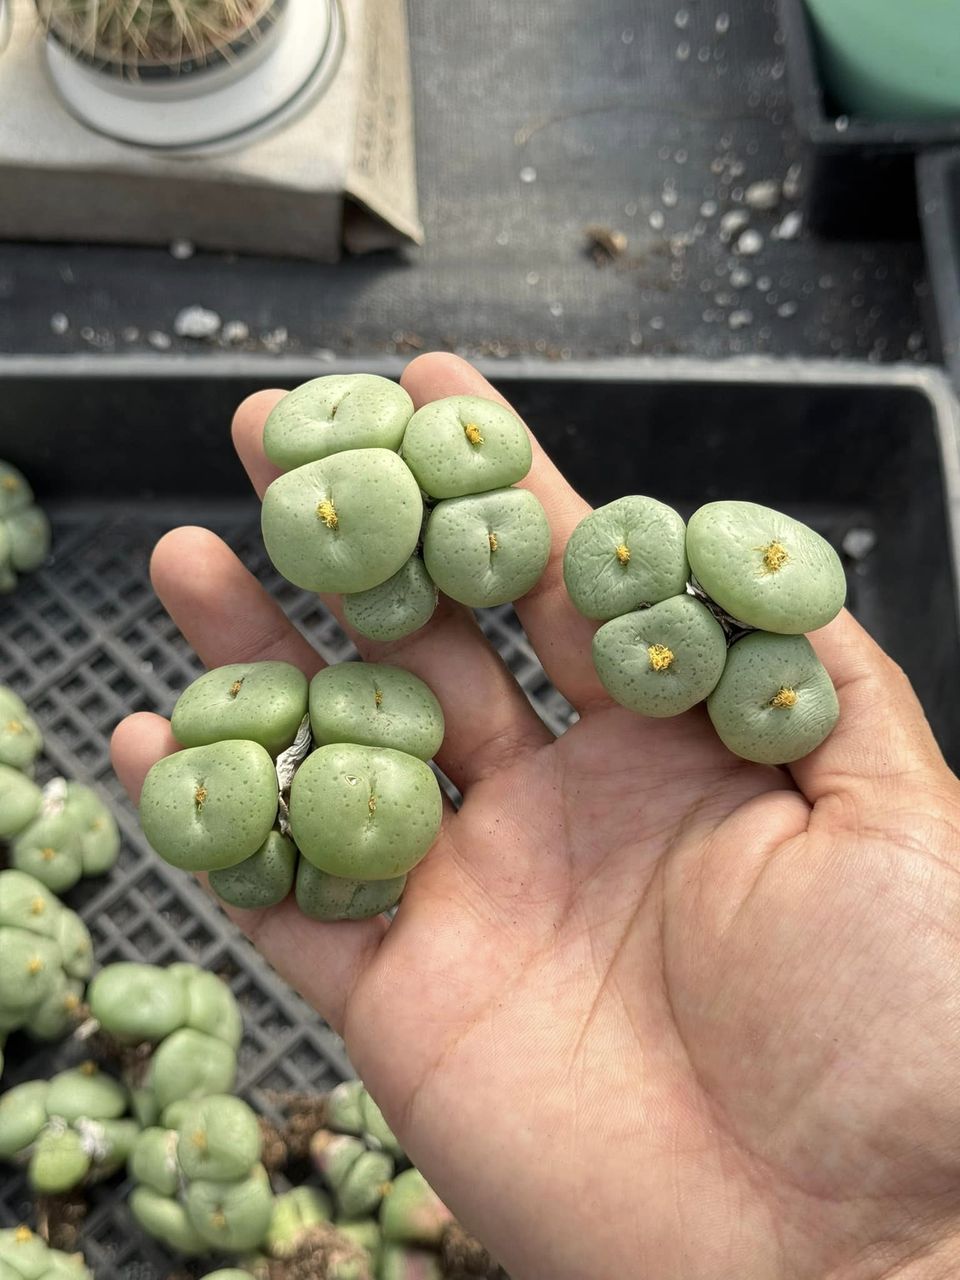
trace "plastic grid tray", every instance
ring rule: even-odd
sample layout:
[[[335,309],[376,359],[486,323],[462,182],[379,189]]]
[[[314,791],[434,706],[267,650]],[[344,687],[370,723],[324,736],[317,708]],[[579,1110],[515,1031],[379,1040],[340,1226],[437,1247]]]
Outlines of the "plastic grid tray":
[[[163,965],[184,959],[227,977],[244,1014],[244,1037],[239,1056],[238,1090],[260,1110],[271,1114],[270,1092],[325,1090],[352,1072],[341,1041],[272,971],[191,878],[165,864],[150,851],[109,761],[109,737],[117,721],[131,710],[170,711],[177,695],[203,668],[155,598],[147,574],[148,555],[157,538],[187,513],[159,508],[146,515],[103,510],[55,516],[56,565],[22,580],[19,590],[5,603],[0,634],[0,679],[25,698],[43,728],[45,743],[41,777],[62,773],[97,787],[111,801],[124,837],[119,864],[108,877],[83,882],[67,897],[91,928],[98,965],[133,959]],[[260,539],[257,510],[252,501],[207,511],[206,520],[275,594],[329,663],[355,656],[355,651],[329,613],[313,598],[281,580],[269,564]],[[175,1269],[175,1259],[133,1227],[124,1206],[127,1188],[114,1180],[92,1193],[93,1210],[84,1227],[84,1250],[98,1280],[120,1277],[153,1280]],[[555,731],[569,723],[570,708],[548,684],[509,607],[487,613],[483,626]],[[55,1070],[83,1054],[73,1045],[37,1048],[21,1037],[12,1038],[3,1087]],[[31,1198],[21,1173],[0,1164],[0,1227],[31,1219]]]
[[[112,801],[125,839],[119,863],[108,879],[83,882],[68,897],[91,926],[98,960],[192,961],[229,978],[246,1019],[237,1087],[268,1114],[270,1091],[325,1089],[351,1071],[342,1043],[272,971],[193,881],[151,855],[109,763],[109,735],[120,716],[138,708],[166,713],[201,666],[155,599],[147,574],[148,555],[159,536],[173,525],[198,519],[224,536],[329,662],[353,656],[352,647],[322,605],[275,575],[262,548],[256,503],[242,494],[242,480],[223,448],[223,424],[232,404],[254,384],[292,384],[320,371],[308,365],[222,368],[219,382],[186,366],[169,379],[154,369],[98,361],[95,366],[9,365],[0,407],[0,453],[18,459],[51,495],[56,539],[54,562],[0,604],[0,681],[14,687],[34,709],[46,736],[45,775],[59,772],[96,786]],[[851,570],[851,603],[888,642],[903,640],[881,580],[888,574],[908,593],[916,578],[906,576],[931,535],[941,556],[956,534],[937,507],[936,488],[943,486],[948,509],[959,502],[955,409],[938,378],[914,372],[883,374],[851,366],[615,362],[561,372],[497,365],[498,379],[593,502],[639,484],[681,505],[726,491],[794,505],[836,540],[852,522],[879,527],[905,499],[904,484],[922,482],[929,510],[900,553],[895,547]],[[177,1266],[172,1257],[134,1229],[123,1205],[126,1188],[113,1182],[95,1191],[83,1245],[99,1280],[155,1280]],[[510,607],[485,613],[481,623],[548,725],[562,732],[573,713],[547,680]],[[913,675],[925,678],[931,706],[953,678],[956,626],[952,572],[944,567],[938,637]],[[797,474],[762,467],[757,476],[734,479],[773,412],[788,423],[793,439],[811,441],[790,454]],[[3,1086],[58,1068],[71,1055],[68,1048],[34,1050],[17,1040]],[[0,1226],[20,1221],[30,1208],[23,1177],[0,1166]],[[168,431],[161,450],[129,450],[130,416],[146,431]],[[59,447],[66,415],[71,429],[69,459]],[[181,452],[188,441],[196,466],[185,472]],[[34,424],[28,438],[18,434],[24,420]],[[941,725],[955,741],[953,716]],[[660,455],[643,447],[655,439]]]

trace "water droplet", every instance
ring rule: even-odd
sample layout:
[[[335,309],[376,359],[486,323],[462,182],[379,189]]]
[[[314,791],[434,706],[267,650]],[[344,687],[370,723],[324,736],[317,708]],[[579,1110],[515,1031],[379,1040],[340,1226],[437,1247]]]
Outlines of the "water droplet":
[[[177,260],[187,260],[193,257],[195,253],[195,245],[190,240],[179,238],[172,241],[169,247],[169,251],[172,257]]]
[[[722,35],[727,33],[730,28],[730,15],[725,12],[721,12],[717,17],[715,23],[715,29],[717,33]]]
[[[718,203],[714,200],[705,200],[700,207],[700,212],[701,216],[708,219],[714,217],[718,210]]]
[[[501,246],[506,246],[509,242],[509,235],[507,231],[503,230],[498,232],[495,238],[496,243]]]
[[[635,216],[638,211],[638,203],[630,201],[624,207],[624,212],[626,216],[631,217]]]
[[[665,319],[661,316],[653,316],[649,322],[650,328],[656,331],[662,331],[665,327]]]
[[[529,165],[522,168],[519,175],[521,182],[528,184],[535,182],[537,178],[537,171],[535,167]]]
[[[764,293],[768,292],[772,286],[772,281],[769,275],[762,275],[756,279],[756,287],[759,292]]]
[[[701,63],[705,63],[709,62],[711,55],[711,50],[709,46],[701,46],[698,52],[698,59]]]
[[[794,301],[785,301],[778,306],[777,313],[781,318],[787,319],[792,317],[797,314],[798,308],[798,304]]]
[[[69,319],[63,312],[56,312],[50,318],[50,328],[53,333],[60,336],[66,333],[69,328]]]
[[[684,41],[677,45],[675,53],[676,60],[684,62],[689,59],[691,52],[691,47],[688,42]]]
[[[848,129],[850,121],[846,115],[840,115],[835,120],[834,125],[837,132],[844,132]]]
[[[528,286],[534,286],[539,282],[540,278],[539,274],[535,271],[529,271],[526,275],[525,279]]]
[[[653,210],[649,216],[649,225],[655,230],[662,230],[665,224],[664,214],[659,210]]]
[[[738,266],[731,271],[729,279],[732,287],[736,289],[741,289],[749,286],[752,282],[752,273],[744,267]]]
[[[750,326],[753,322],[753,314],[749,310],[743,309],[731,312],[728,318],[728,324],[731,329],[738,330]]]
[[[664,206],[668,208],[672,208],[676,206],[678,202],[678,195],[675,186],[668,181],[664,184],[661,195],[661,199]]]
[[[563,316],[564,306],[559,302],[554,302],[550,304],[549,310],[551,315],[555,317]]]
[[[671,148],[664,146],[658,150],[658,158],[662,161],[668,161],[671,156]]]
[[[634,39],[634,33],[633,29],[624,29],[621,34],[621,42],[625,45],[629,45],[633,43]]]
[[[690,14],[688,10],[684,9],[680,9],[675,13],[674,20],[675,26],[680,29],[684,29],[688,26],[690,18]]]
[[[678,165],[682,165],[686,163],[688,158],[688,152],[683,149],[678,149],[674,154],[674,160]]]
[[[730,210],[720,218],[720,233],[723,240],[729,241],[739,232],[743,230],[749,224],[749,214],[744,210]]]

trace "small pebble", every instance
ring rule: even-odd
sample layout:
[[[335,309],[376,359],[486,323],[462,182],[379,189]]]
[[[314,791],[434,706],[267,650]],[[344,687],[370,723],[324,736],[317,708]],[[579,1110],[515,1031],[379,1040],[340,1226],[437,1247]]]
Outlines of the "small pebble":
[[[195,253],[195,246],[190,240],[179,238],[172,241],[169,247],[169,251],[172,257],[177,260],[186,260],[192,258]]]
[[[796,200],[800,194],[800,182],[802,171],[802,167],[798,162],[790,165],[784,178],[782,186],[783,197],[788,200]]]
[[[221,318],[216,312],[198,305],[183,308],[174,319],[174,331],[178,336],[199,340],[215,337],[220,331],[222,324]]]
[[[730,210],[721,217],[720,224],[721,237],[726,241],[730,240],[747,226],[749,222],[749,214],[744,210]]]
[[[57,312],[52,315],[50,319],[50,327],[52,332],[57,335],[63,335],[69,330],[69,321],[67,316],[61,312]]]
[[[242,321],[237,320],[227,321],[222,328],[221,335],[223,341],[229,344],[238,344],[248,340],[250,332],[247,324]]]
[[[746,188],[745,197],[746,204],[755,210],[773,210],[778,204],[781,197],[781,186],[779,182],[770,179],[750,183]]]
[[[537,177],[537,170],[532,166],[527,165],[522,168],[519,175],[522,183],[529,184],[535,182]]]
[[[799,210],[793,210],[785,215],[779,224],[772,231],[773,238],[786,241],[796,239],[802,227],[803,215]]]
[[[760,233],[753,229],[747,229],[742,233],[737,242],[736,246],[737,252],[745,256],[754,256],[762,251],[764,243],[763,238]]]
[[[841,545],[844,553],[853,560],[863,560],[875,547],[877,539],[874,531],[867,528],[852,528],[844,535]]]

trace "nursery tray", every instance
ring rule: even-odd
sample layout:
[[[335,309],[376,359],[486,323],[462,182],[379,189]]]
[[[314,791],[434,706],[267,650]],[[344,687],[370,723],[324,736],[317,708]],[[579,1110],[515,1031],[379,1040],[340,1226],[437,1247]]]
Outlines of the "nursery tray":
[[[934,312],[927,325],[935,352],[946,364],[956,387],[960,389],[960,147],[932,152],[920,158],[918,164],[918,193],[928,274],[931,285]]]
[[[808,151],[805,204],[808,225],[818,233],[845,238],[894,238],[917,236],[915,157],[921,152],[940,146],[960,144],[960,120],[876,122],[846,116],[831,102],[819,71],[816,37],[803,0],[779,0],[795,123]]]
[[[240,398],[263,385],[289,386],[321,372],[352,366],[233,358],[173,361],[13,359],[0,363],[0,456],[24,468],[53,519],[55,539],[51,562],[0,603],[0,679],[25,697],[45,731],[47,773],[60,772],[101,788],[114,804],[125,839],[119,865],[106,880],[87,882],[69,896],[91,926],[98,960],[193,961],[228,977],[246,1017],[238,1087],[256,1104],[269,1110],[271,1091],[326,1088],[351,1070],[340,1042],[261,960],[193,881],[152,856],[110,768],[107,740],[116,721],[134,709],[167,712],[200,667],[158,604],[146,576],[149,551],[162,532],[185,521],[215,528],[274,592],[290,615],[330,662],[351,656],[352,647],[316,599],[279,580],[266,559],[259,533],[258,508],[228,442],[229,417]],[[489,371],[584,495],[597,504],[630,490],[656,494],[688,513],[705,499],[748,498],[779,506],[815,524],[838,548],[872,534],[876,543],[861,559],[846,557],[852,610],[910,673],[952,766],[960,767],[960,714],[954,697],[960,653],[954,559],[959,492],[956,406],[942,376],[910,369],[883,371],[839,364],[633,361],[555,367],[498,363]],[[158,1280],[176,1268],[169,1255],[134,1229],[123,1205],[125,1190],[112,1183],[96,1191],[83,1246],[99,1280]],[[573,712],[547,681],[510,608],[486,612],[482,622],[545,721],[559,733],[570,723]],[[70,1049],[36,1051],[12,1038],[6,1085],[48,1070],[69,1058]],[[21,1176],[0,1167],[0,1226],[29,1215],[29,1198]]]

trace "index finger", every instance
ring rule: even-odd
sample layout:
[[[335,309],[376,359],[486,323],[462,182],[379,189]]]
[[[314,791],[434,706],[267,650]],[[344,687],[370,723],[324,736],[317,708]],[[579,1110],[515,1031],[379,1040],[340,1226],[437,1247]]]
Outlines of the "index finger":
[[[551,532],[551,552],[545,571],[536,586],[515,604],[516,612],[541,663],[556,688],[581,712],[592,703],[610,701],[593,667],[591,646],[597,624],[583,617],[573,606],[563,580],[563,553],[573,529],[592,509],[574,490],[529,430],[533,451],[533,465],[521,485],[534,493],[545,509]],[[400,380],[418,408],[433,400],[454,395],[476,395],[512,407],[472,365],[453,354],[428,353],[413,360]]]

